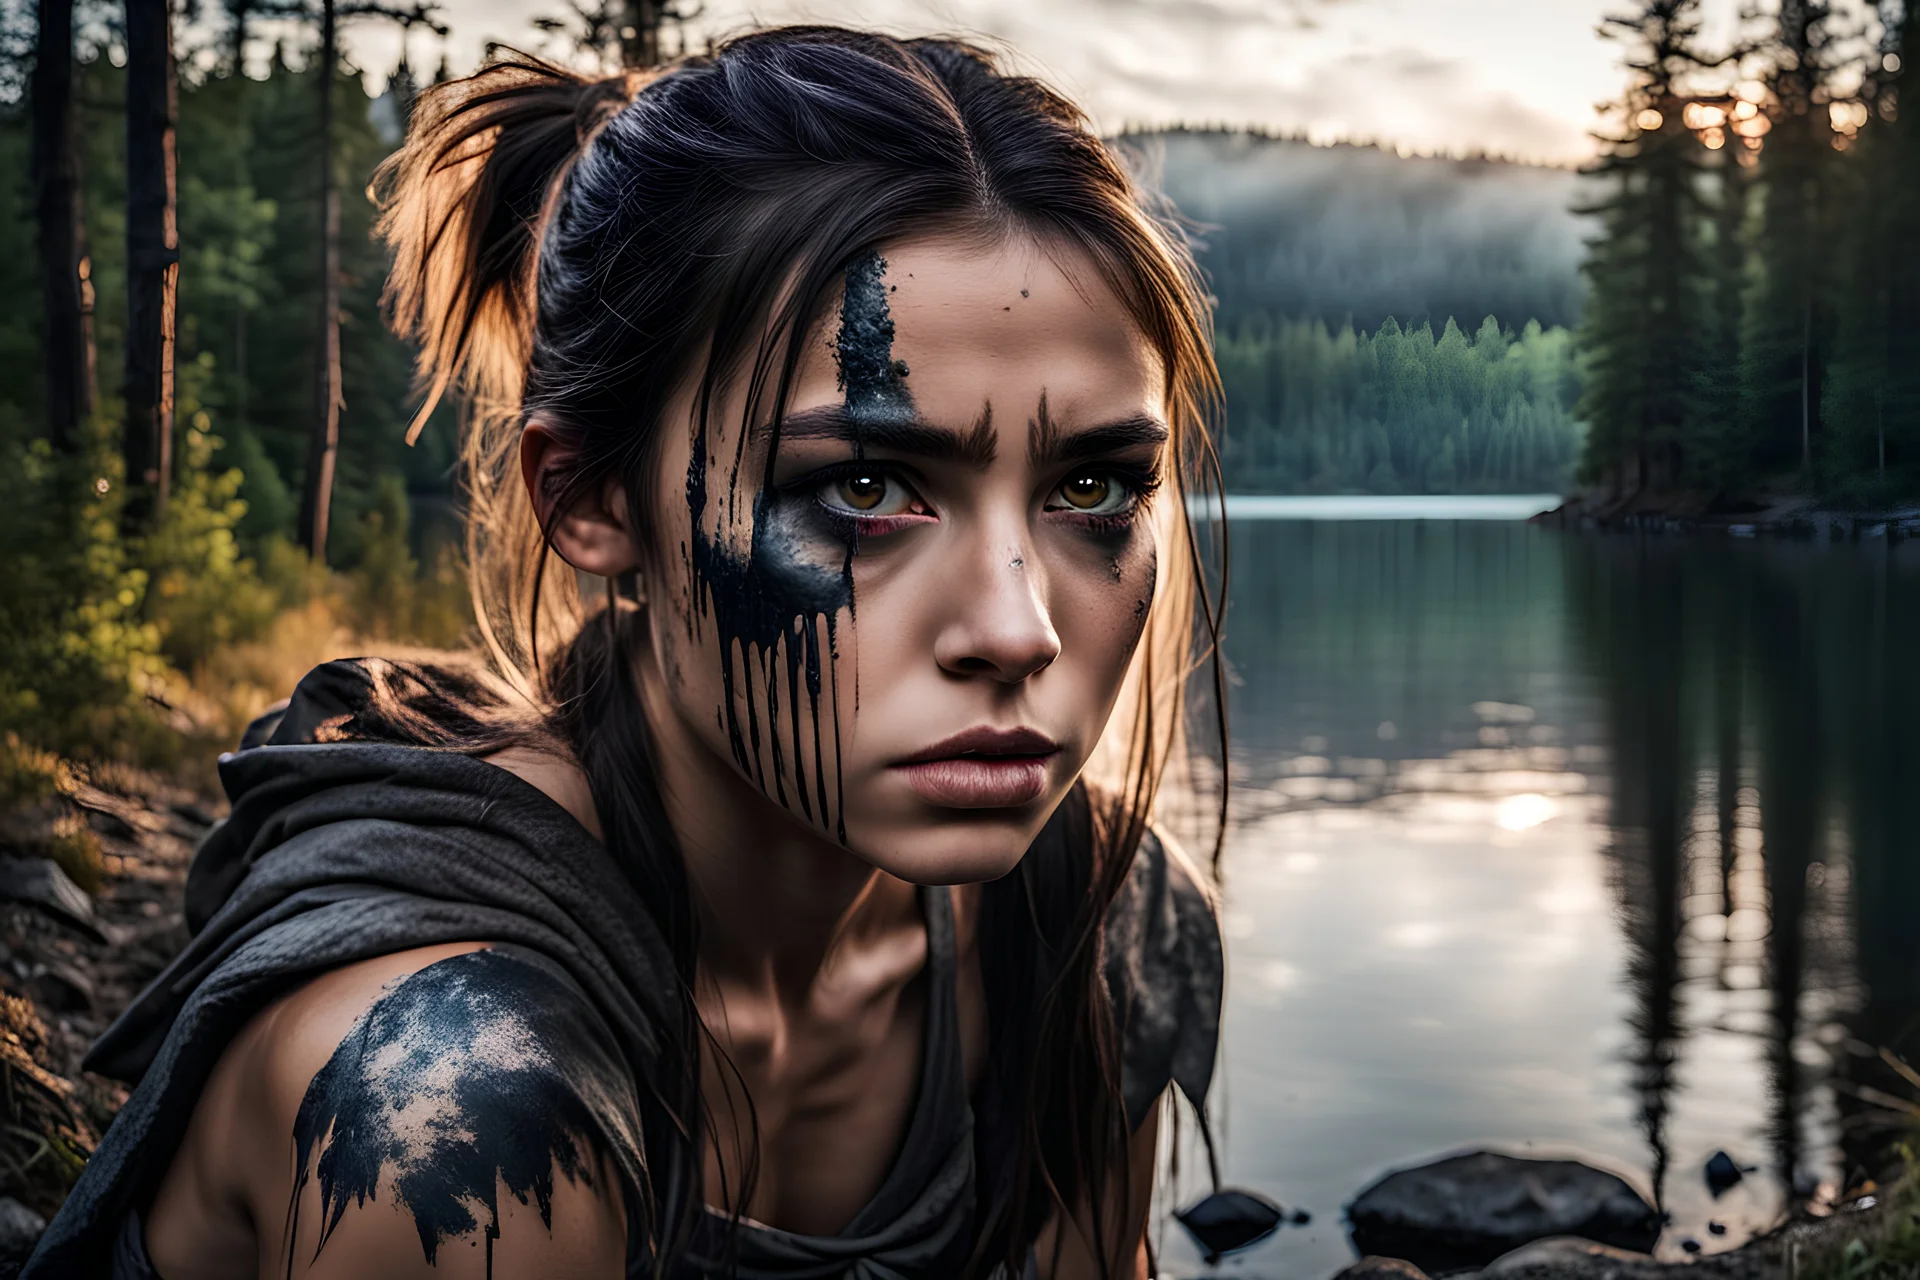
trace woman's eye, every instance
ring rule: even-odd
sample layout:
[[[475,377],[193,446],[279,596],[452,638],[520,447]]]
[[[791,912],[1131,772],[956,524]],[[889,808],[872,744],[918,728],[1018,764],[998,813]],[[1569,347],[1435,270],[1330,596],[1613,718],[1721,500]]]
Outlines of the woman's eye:
[[[916,494],[897,478],[882,472],[852,472],[825,482],[818,491],[819,500],[828,507],[849,514],[865,517],[884,517],[911,513],[916,504]]]
[[[1111,475],[1095,472],[1070,476],[1061,483],[1047,505],[1051,509],[1097,515],[1116,514],[1127,509],[1135,496],[1129,486]]]

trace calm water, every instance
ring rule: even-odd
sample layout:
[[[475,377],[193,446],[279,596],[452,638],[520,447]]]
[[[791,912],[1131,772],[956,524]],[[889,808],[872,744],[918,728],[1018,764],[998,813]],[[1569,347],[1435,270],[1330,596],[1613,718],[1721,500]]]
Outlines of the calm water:
[[[1342,1206],[1386,1170],[1475,1145],[1582,1158],[1626,1175],[1673,1215],[1659,1252],[1680,1258],[1682,1238],[1730,1248],[1779,1212],[1797,1181],[1803,1192],[1873,1162],[1886,1134],[1858,1087],[1899,1089],[1870,1048],[1920,1049],[1920,751],[1920,548],[1565,535],[1506,521],[1236,519],[1229,637],[1238,822],[1222,865],[1230,965],[1223,1070],[1214,1104],[1226,1175],[1315,1216],[1217,1269],[1219,1274],[1319,1280],[1349,1261]],[[1762,1169],[1716,1202],[1707,1196],[1701,1166],[1717,1148]],[[1208,1274],[1176,1229],[1164,1251],[1174,1275]]]

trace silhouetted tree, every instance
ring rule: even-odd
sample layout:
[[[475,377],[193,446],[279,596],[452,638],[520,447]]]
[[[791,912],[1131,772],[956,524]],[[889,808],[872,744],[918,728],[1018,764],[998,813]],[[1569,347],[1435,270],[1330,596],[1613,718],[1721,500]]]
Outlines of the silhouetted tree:
[[[1704,151],[1681,119],[1689,78],[1709,62],[1699,51],[1698,0],[1649,0],[1635,13],[1607,17],[1601,32],[1627,44],[1632,84],[1621,105],[1625,129],[1602,139],[1606,153],[1594,170],[1612,186],[1611,195],[1587,211],[1600,218],[1601,230],[1585,269],[1592,288],[1582,338],[1590,362],[1581,412],[1589,427],[1583,477],[1622,499],[1673,488],[1693,478],[1703,419],[1702,388],[1713,354],[1706,317],[1711,270],[1702,229],[1711,211],[1701,195]]]
[[[315,560],[324,560],[338,451],[341,391],[339,242],[340,206],[333,147],[335,81],[338,76],[338,23],[344,18],[371,16],[396,20],[409,27],[419,23],[445,35],[427,3],[401,9],[377,3],[336,4],[336,0],[319,0],[317,191],[321,224],[318,246],[318,331],[314,349],[314,401],[298,528],[300,543]]]
[[[1829,116],[1834,74],[1839,65],[1830,7],[1822,0],[1782,0],[1769,53],[1769,131],[1759,175],[1761,214],[1756,244],[1757,294],[1747,312],[1744,385],[1749,464],[1761,472],[1794,466],[1810,481],[1815,449],[1822,443],[1822,388],[1832,344],[1836,222],[1838,211],[1834,197],[1839,157]]]
[[[1839,271],[1833,357],[1823,394],[1823,419],[1833,440],[1822,469],[1831,483],[1845,483],[1849,476],[1871,476],[1874,494],[1883,501],[1911,485],[1920,466],[1920,111],[1902,110],[1901,95],[1915,58],[1920,58],[1920,4],[1883,0],[1882,39],[1859,90],[1870,111],[1852,158],[1855,174]]]
[[[43,356],[46,370],[48,431],[57,448],[73,448],[81,423],[92,413],[95,399],[95,358],[91,322],[92,290],[83,215],[80,161],[75,132],[73,81],[73,0],[39,0],[34,69],[31,86],[32,165],[41,256],[45,318]]]
[[[684,23],[698,16],[705,6],[697,3],[690,6],[678,0],[566,0],[566,16],[534,18],[534,26],[547,34],[552,42],[562,45],[561,56],[584,53],[593,57],[606,70],[646,68],[659,65],[674,55],[666,49],[663,38],[667,26],[676,25],[684,32]]]
[[[123,509],[129,528],[138,528],[163,514],[171,479],[176,313],[179,255],[176,201],[176,140],[177,92],[169,0],[126,0],[127,68],[127,282],[129,317],[125,356],[125,413],[123,457],[130,498]]]

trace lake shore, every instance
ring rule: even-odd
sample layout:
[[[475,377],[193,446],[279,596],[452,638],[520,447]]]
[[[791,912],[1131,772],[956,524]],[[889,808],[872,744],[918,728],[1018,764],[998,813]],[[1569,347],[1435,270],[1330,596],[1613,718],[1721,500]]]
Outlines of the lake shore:
[[[1905,540],[1920,537],[1920,503],[1845,511],[1804,496],[1758,497],[1734,511],[1716,509],[1700,495],[1677,495],[1663,499],[1613,499],[1576,494],[1550,510],[1534,515],[1532,524],[1591,532],[1697,533],[1739,538],[1786,537],[1823,541]]]

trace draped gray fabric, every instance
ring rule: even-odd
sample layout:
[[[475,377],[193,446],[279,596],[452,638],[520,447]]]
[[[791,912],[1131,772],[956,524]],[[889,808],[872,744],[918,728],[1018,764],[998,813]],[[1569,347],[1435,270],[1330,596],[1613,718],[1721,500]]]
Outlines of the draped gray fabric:
[[[78,1280],[111,1275],[113,1254],[167,1169],[207,1079],[232,1037],[269,1001],[315,975],[367,958],[436,943],[484,939],[525,948],[553,962],[593,1005],[640,1091],[656,1074],[659,1026],[668,1025],[680,992],[671,957],[630,883],[599,843],[550,798],[505,770],[456,753],[373,742],[303,743],[365,684],[354,663],[331,663],[306,678],[275,733],[249,732],[249,749],[221,758],[221,777],[234,808],[198,851],[186,886],[193,940],[94,1046],[86,1066],[136,1086],[21,1276],[26,1280]],[[895,1166],[874,1199],[838,1237],[808,1237],[750,1225],[738,1234],[734,1253],[746,1280],[844,1276],[865,1280],[912,1280],[953,1274],[970,1248],[975,1146],[954,1007],[954,949],[949,891],[926,891],[931,987],[922,1090]],[[1171,1080],[1199,1107],[1212,1076],[1223,967],[1211,900],[1184,862],[1148,836],[1110,919],[1107,975],[1124,1039],[1123,1080],[1129,1115],[1137,1125]],[[697,1242],[710,1264],[723,1255],[724,1220],[709,1219]],[[639,1100],[631,1097],[603,1131],[638,1133]],[[631,1183],[642,1175],[641,1151],[614,1152]]]

